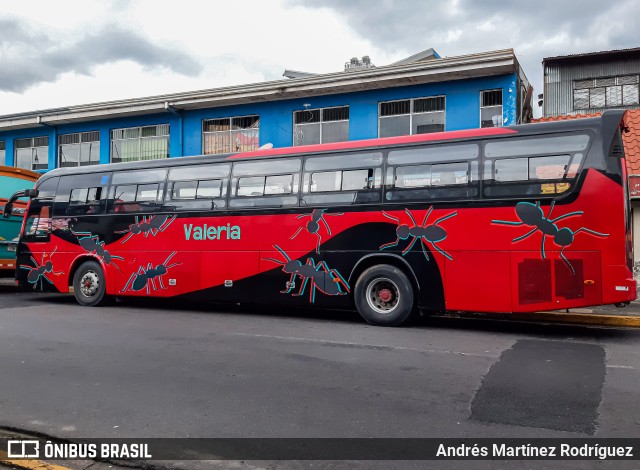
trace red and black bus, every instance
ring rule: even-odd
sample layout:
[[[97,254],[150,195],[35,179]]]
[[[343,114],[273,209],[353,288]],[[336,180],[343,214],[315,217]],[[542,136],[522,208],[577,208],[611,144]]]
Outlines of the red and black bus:
[[[31,198],[18,249],[17,277],[21,285],[67,293],[72,289],[80,305],[94,306],[113,296],[185,297],[202,301],[268,303],[357,309],[367,322],[380,325],[400,325],[415,311],[521,312],[626,303],[636,298],[622,134],[624,111],[607,111],[600,117],[497,128],[480,129],[256,151],[233,155],[188,157],[54,170],[41,177]]]

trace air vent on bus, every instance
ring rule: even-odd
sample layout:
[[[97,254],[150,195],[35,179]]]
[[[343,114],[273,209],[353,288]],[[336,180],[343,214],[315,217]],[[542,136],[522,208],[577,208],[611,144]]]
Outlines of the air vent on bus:
[[[624,153],[622,145],[618,144],[614,144],[611,149],[611,157],[620,158],[624,157]]]

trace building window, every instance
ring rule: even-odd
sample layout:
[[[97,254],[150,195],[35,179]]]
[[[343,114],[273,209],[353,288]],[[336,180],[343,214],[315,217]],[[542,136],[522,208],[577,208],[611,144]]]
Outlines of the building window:
[[[639,75],[627,75],[617,77],[601,78],[582,80],[577,80],[573,82],[573,106],[574,110],[599,108],[607,108],[623,106],[631,106],[639,104]]]
[[[343,106],[342,107],[315,109],[308,110],[294,111],[293,140],[293,145],[295,146],[347,141],[349,138],[349,106]]]
[[[48,169],[48,137],[46,136],[32,138],[20,139],[15,139],[15,167],[33,170],[44,170]]]
[[[169,157],[169,124],[162,124],[160,125],[115,129],[111,130],[111,161],[115,163],[120,162],[161,159]]]
[[[58,155],[59,167],[71,167],[93,165],[99,163],[100,147],[100,135],[99,131],[86,132],[60,135],[58,142]]]
[[[500,127],[503,123],[503,97],[502,90],[481,91],[481,106],[480,113],[481,127]]]
[[[219,154],[240,152],[254,150],[259,147],[259,115],[250,116],[210,119],[203,121],[203,150],[204,154]]]
[[[437,132],[441,132],[445,130],[445,96],[437,96],[431,97],[385,102],[380,103],[379,112],[379,137],[385,137],[419,134]]]
[[[4,141],[0,141],[0,165],[5,165],[6,163],[5,153],[6,151],[6,142]]]

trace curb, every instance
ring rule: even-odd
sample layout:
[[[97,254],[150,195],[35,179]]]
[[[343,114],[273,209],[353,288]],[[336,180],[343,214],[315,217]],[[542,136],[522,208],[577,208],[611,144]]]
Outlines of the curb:
[[[585,313],[533,312],[527,313],[510,313],[496,314],[492,313],[468,314],[460,315],[465,318],[473,318],[504,319],[512,321],[523,321],[574,324],[583,325],[617,327],[636,328],[640,328],[640,316],[625,316],[605,314]]]

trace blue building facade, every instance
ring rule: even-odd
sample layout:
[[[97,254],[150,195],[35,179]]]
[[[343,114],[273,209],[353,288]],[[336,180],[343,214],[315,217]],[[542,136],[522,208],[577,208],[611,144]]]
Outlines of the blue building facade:
[[[499,125],[511,125],[528,121],[531,89],[511,49],[481,54],[441,59],[437,54],[412,62],[323,75],[313,75],[258,84],[66,108],[0,117],[0,164],[45,171],[64,166],[95,164],[142,159],[185,156],[246,150],[267,144],[277,147],[342,140],[357,140],[418,132],[449,131]],[[235,147],[229,141],[243,138],[242,144]],[[303,130],[308,134],[307,140],[297,139]]]

